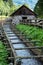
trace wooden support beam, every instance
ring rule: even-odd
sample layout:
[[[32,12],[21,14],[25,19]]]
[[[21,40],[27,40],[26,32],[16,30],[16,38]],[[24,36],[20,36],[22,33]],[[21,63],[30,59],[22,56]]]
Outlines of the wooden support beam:
[[[13,38],[9,40],[15,40],[19,38]]]
[[[7,34],[14,34],[11,32],[12,33],[8,32],[7,32]]]
[[[29,41],[30,40],[26,41],[22,41],[25,43],[31,43],[42,42],[39,40],[33,40]]]
[[[27,59],[38,58],[43,58],[43,55],[39,55],[37,56],[16,56],[16,59],[20,58],[23,59]]]
[[[20,50],[31,49],[43,49],[43,46],[39,47],[41,46],[34,46],[36,47],[31,47],[19,48],[15,48],[15,50]]]
[[[33,42],[42,42],[39,40],[30,40]]]
[[[7,31],[5,32],[9,32],[11,31]]]
[[[16,35],[7,35],[10,37],[14,37]]]
[[[22,44],[25,43],[29,43],[31,42],[24,41],[22,42],[21,40],[20,42],[16,42],[16,43],[15,42],[11,44]]]
[[[17,44],[26,43],[30,43],[41,42],[39,41],[22,41],[15,43],[15,42],[11,44]]]
[[[8,57],[9,60],[14,59],[14,57]]]
[[[15,42],[11,44],[23,44],[23,42],[19,42],[15,43]]]
[[[8,43],[3,43],[6,45],[8,45]]]
[[[18,33],[20,34],[16,33],[18,36],[25,36],[25,34],[24,34],[20,33],[22,34]]]
[[[11,50],[11,48],[7,48],[7,51]]]

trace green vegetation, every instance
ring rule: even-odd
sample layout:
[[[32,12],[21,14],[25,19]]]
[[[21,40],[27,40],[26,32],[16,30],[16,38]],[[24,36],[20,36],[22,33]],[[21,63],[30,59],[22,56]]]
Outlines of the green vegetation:
[[[15,10],[15,6],[17,9],[17,6],[13,4],[12,0],[0,0],[0,16],[3,15],[7,16],[12,12]]]
[[[43,18],[43,0],[38,0],[38,1],[34,9],[35,12],[37,13],[38,17]]]
[[[10,9],[9,4],[8,2],[1,0],[0,1],[0,15],[8,15]]]
[[[7,64],[8,62],[7,61],[8,53],[6,49],[6,48],[0,40],[0,65],[9,65]]]
[[[16,25],[16,27],[21,33],[25,34],[26,39],[29,39],[29,40],[37,40],[38,42],[36,43],[36,46],[43,46],[43,30],[41,28],[35,27],[30,25],[28,26],[28,25],[18,24],[18,25]],[[38,40],[40,40],[38,41]],[[39,42],[40,41],[40,42]]]

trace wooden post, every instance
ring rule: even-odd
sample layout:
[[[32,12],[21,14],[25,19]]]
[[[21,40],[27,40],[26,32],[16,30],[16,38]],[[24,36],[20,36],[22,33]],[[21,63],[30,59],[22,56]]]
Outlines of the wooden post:
[[[43,55],[43,47],[41,50],[41,54]]]

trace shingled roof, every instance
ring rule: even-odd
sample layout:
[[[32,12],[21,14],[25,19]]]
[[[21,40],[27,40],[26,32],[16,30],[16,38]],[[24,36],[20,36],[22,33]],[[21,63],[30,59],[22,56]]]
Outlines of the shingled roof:
[[[13,12],[10,16],[19,15],[32,15],[37,16],[35,12],[34,12],[26,6],[24,5],[23,4],[20,8]]]

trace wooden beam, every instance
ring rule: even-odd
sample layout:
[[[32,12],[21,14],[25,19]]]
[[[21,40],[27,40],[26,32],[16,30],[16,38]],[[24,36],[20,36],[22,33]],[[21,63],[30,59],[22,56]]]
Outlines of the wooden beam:
[[[15,42],[11,44],[24,44],[19,42],[16,43]]]
[[[20,33],[22,34],[18,33],[20,34],[16,33],[17,35],[21,36],[25,36],[25,34],[24,34]]]
[[[6,34],[14,34],[12,33],[6,32],[8,33]]]
[[[15,43],[15,42],[11,44],[16,44],[27,43],[32,43],[39,42],[41,41],[36,41],[32,40],[34,41],[22,41]]]
[[[8,45],[8,43],[3,43],[6,45]]]
[[[11,59],[14,59],[14,57],[8,57],[9,61]]]
[[[23,59],[27,59],[38,58],[43,58],[43,55],[39,55],[37,56],[16,56],[16,59],[20,58]]]
[[[10,37],[14,37],[16,35],[7,35]]]
[[[7,48],[7,51],[11,50],[11,48]]]
[[[9,40],[15,40],[19,38],[13,38]]]
[[[43,46],[39,47],[41,46],[34,46],[36,47],[31,47],[19,48],[15,48],[15,50],[20,50],[31,49],[43,49]]]

